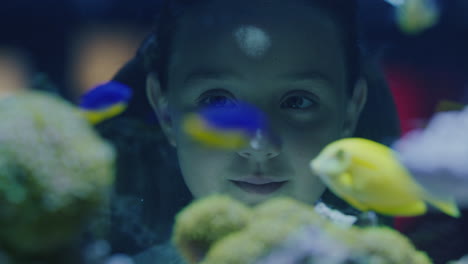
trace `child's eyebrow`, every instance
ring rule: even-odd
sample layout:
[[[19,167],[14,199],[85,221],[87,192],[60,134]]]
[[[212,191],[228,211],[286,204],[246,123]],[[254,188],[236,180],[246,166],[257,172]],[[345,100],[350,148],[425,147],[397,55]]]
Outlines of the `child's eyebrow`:
[[[222,80],[242,79],[240,75],[230,70],[210,69],[195,69],[190,71],[184,79],[183,84],[186,85],[192,84],[203,81]],[[330,84],[332,83],[331,79],[327,75],[320,72],[314,71],[304,71],[300,72],[295,72],[279,75],[276,79],[280,81],[294,82],[321,81]]]
[[[314,71],[305,71],[301,72],[295,72],[282,75],[279,76],[278,79],[281,80],[297,82],[316,81],[323,81],[329,84],[333,83],[332,82],[330,78],[327,75],[320,72]]]
[[[213,80],[239,79],[241,79],[239,75],[231,71],[227,70],[202,69],[196,69],[188,73],[183,82],[184,85],[189,85],[187,84],[195,83],[200,81]]]

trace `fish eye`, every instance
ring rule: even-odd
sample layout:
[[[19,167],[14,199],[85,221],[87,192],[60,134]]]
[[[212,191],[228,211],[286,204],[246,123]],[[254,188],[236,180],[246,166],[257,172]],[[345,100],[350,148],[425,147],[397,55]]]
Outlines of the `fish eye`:
[[[343,160],[345,157],[345,153],[343,149],[339,149],[338,151],[337,149],[336,156],[339,160]]]
[[[335,156],[336,160],[337,160],[346,164],[350,162],[350,154],[343,149],[339,149],[335,152]]]

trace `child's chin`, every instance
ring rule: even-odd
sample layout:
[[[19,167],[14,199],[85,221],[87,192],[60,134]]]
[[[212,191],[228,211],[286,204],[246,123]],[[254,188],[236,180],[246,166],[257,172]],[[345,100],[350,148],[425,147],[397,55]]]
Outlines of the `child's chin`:
[[[247,205],[251,206],[255,206],[270,199],[274,197],[281,196],[288,196],[288,194],[283,190],[278,190],[274,192],[268,193],[267,194],[263,193],[250,192],[236,186],[236,187],[230,190],[229,195],[230,195],[235,199],[240,201]]]

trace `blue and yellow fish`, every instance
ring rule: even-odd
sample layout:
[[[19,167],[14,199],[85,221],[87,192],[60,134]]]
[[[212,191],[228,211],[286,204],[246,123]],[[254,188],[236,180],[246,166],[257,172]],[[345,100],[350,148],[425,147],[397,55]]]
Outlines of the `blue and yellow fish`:
[[[185,118],[183,124],[183,129],[187,134],[200,143],[210,147],[225,149],[239,149],[248,145],[258,130],[267,130],[266,116],[259,109],[252,105],[244,102],[240,102],[235,107],[214,107],[210,106],[204,108],[198,112],[188,114]]]
[[[80,99],[79,107],[80,107],[83,114],[92,124],[96,124],[120,114],[127,108],[128,103],[132,96],[132,90],[127,86],[121,83],[114,81],[110,81],[103,84],[99,85],[85,93]]]

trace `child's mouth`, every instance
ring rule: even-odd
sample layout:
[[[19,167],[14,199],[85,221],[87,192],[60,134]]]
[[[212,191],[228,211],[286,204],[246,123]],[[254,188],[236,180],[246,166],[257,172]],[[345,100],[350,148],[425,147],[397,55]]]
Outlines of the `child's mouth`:
[[[272,193],[276,191],[282,187],[287,181],[277,182],[273,182],[262,184],[255,184],[239,181],[230,180],[234,183],[234,184],[243,190],[250,193],[263,194],[263,195]]]

